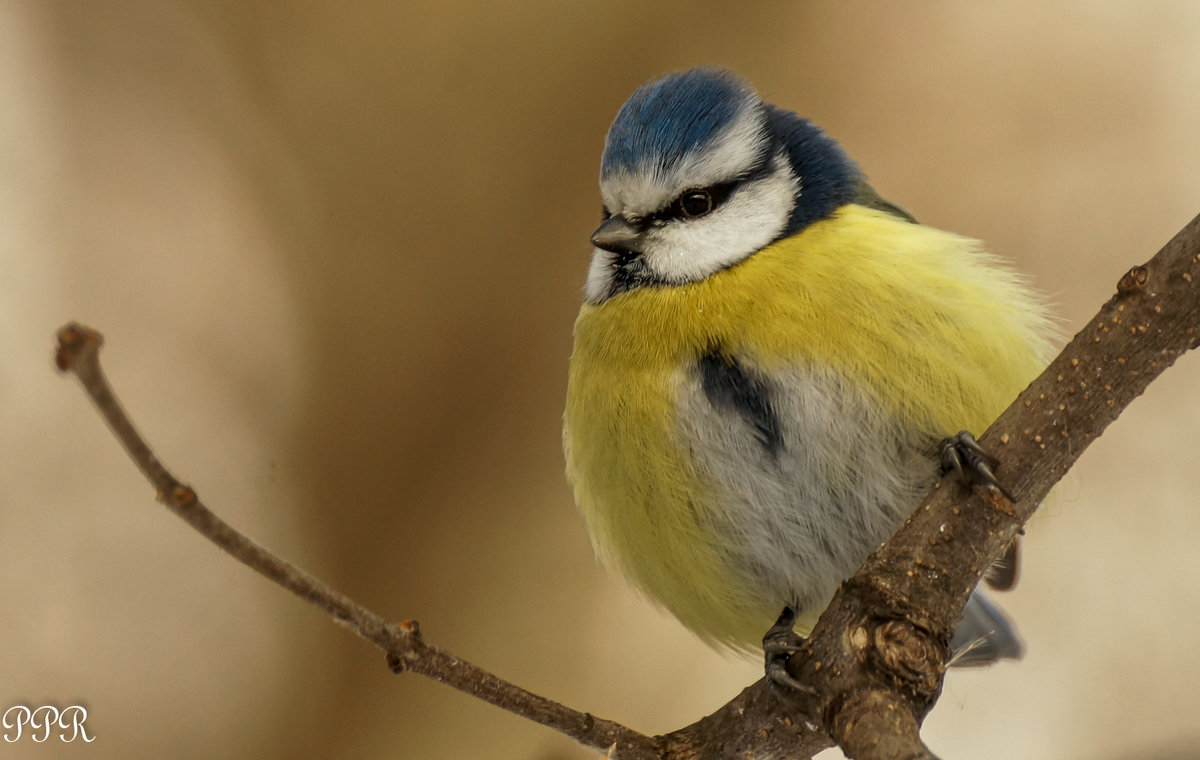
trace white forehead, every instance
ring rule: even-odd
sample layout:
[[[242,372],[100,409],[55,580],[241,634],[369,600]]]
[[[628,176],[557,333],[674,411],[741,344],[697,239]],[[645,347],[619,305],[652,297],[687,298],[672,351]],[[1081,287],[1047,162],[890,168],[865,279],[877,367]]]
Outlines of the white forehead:
[[[642,218],[660,209],[686,189],[705,187],[732,179],[752,166],[761,158],[765,133],[765,114],[759,107],[744,110],[710,141],[684,155],[667,167],[656,164],[619,169],[602,179],[600,190],[604,206],[610,213]]]

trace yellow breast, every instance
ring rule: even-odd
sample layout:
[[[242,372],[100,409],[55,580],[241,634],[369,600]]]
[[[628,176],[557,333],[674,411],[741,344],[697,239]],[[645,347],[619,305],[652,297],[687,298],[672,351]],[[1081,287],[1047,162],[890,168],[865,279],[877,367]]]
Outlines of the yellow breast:
[[[583,308],[575,325],[564,434],[569,477],[599,555],[621,567],[641,588],[705,638],[722,641],[747,635],[730,627],[750,610],[741,609],[741,592],[730,585],[720,536],[713,533],[706,505],[712,489],[677,434],[676,401],[680,385],[700,357],[716,348],[766,370],[801,365],[829,368],[870,393],[889,412],[934,439],[965,428],[980,433],[1044,365],[1050,333],[1041,306],[1016,277],[971,240],[912,223],[861,206],[852,205],[702,281],[671,287],[644,287]]]

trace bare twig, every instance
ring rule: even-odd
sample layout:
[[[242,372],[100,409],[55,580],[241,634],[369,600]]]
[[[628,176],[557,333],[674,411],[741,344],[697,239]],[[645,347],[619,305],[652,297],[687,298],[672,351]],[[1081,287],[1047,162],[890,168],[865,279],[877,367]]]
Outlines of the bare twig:
[[[56,363],[60,370],[75,374],[118,440],[156,490],[157,499],[213,543],[243,563],[321,609],[385,652],[393,671],[411,671],[425,675],[498,706],[558,730],[588,745],[605,748],[616,743],[631,747],[650,746],[651,739],[616,723],[596,718],[534,694],[501,679],[424,641],[415,620],[394,624],[246,537],[207,508],[192,488],[180,482],[160,462],[133,425],[113,393],[100,365],[99,351],[104,339],[98,331],[72,322],[59,330]]]
[[[598,748],[617,747],[620,760],[738,758],[748,756],[809,757],[835,741],[854,758],[934,758],[918,737],[918,727],[940,692],[950,640],[968,595],[989,563],[1002,554],[1047,492],[1112,420],[1182,353],[1200,344],[1200,217],[1196,218],[1146,265],[1132,268],[1120,281],[1116,294],[979,441],[1003,462],[1002,479],[1017,501],[980,490],[967,497],[948,481],[938,484],[909,520],[845,582],[788,668],[794,677],[811,687],[817,695],[784,698],[759,680],[712,715],[667,735],[650,737],[527,692],[424,642],[414,621],[394,625],[244,537],[202,505],[194,491],[171,476],[140,437],[110,390],[99,365],[100,333],[72,323],[59,332],[58,368],[74,373],[164,504],[224,550],[322,609],[386,652],[391,668],[424,674]]]

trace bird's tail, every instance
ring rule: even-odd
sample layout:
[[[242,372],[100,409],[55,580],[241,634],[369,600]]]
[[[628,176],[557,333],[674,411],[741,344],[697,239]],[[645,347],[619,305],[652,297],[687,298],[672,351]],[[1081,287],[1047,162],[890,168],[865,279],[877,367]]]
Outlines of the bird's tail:
[[[971,595],[966,606],[963,619],[951,642],[953,654],[949,665],[956,667],[973,667],[989,665],[1001,659],[1019,659],[1023,654],[1024,646],[1014,626],[1002,609],[977,590]]]

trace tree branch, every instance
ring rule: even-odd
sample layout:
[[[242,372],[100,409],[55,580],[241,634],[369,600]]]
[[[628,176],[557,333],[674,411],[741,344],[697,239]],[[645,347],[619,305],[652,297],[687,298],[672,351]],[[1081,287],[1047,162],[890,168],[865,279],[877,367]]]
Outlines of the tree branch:
[[[699,760],[765,755],[807,758],[836,741],[851,758],[934,758],[918,737],[919,726],[940,693],[951,638],[969,594],[990,562],[1002,554],[1043,498],[1080,455],[1147,385],[1186,351],[1200,344],[1200,219],[1195,218],[1145,266],[1134,267],[1121,279],[1114,297],[979,440],[1002,464],[1000,475],[1017,501],[980,489],[969,495],[944,478],[903,526],[844,583],[789,667],[791,675],[812,688],[814,695],[783,695],[760,680],[710,716],[666,735],[651,737],[534,695],[425,642],[415,621],[393,624],[245,537],[206,508],[193,490],[170,474],[141,438],[111,391],[99,363],[100,333],[72,323],[59,330],[58,369],[75,374],[123,446],[155,488],[160,501],[226,552],[323,610],[384,651],[393,670],[421,673],[597,748],[616,747],[620,760]]]
[[[72,322],[59,330],[55,362],[60,371],[75,374],[116,437],[155,489],[158,500],[209,540],[241,562],[319,608],[386,653],[388,664],[396,672],[409,671],[425,675],[493,704],[557,730],[587,745],[604,748],[617,743],[632,747],[650,746],[651,739],[619,724],[582,713],[529,692],[503,680],[425,641],[415,620],[393,624],[317,578],[265,549],[225,522],[204,505],[192,488],[182,483],[165,468],[135,428],[115,396],[100,365],[99,352],[104,339],[98,331]]]
[[[1017,502],[980,489],[967,496],[949,475],[938,483],[905,524],[843,584],[788,669],[792,676],[816,691],[816,698],[797,698],[791,711],[823,727],[850,758],[933,758],[920,741],[916,730],[940,693],[951,638],[970,593],[992,561],[1001,556],[1052,487],[1123,409],[1183,353],[1200,345],[1200,218],[1196,217],[1145,265],[1134,267],[1119,280],[1116,293],[979,440],[982,446],[1002,461],[1001,477]],[[719,722],[732,704],[687,729],[691,738],[702,743],[721,735]],[[757,751],[787,753],[776,736],[763,737]],[[761,680],[746,692],[769,692]],[[760,721],[744,730],[759,730],[770,721]]]

